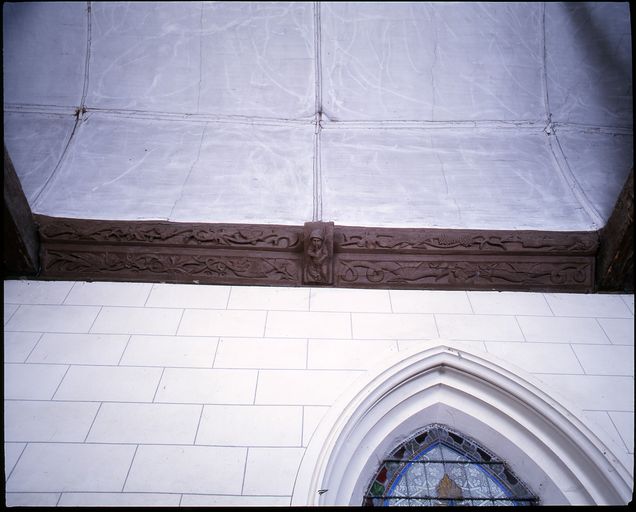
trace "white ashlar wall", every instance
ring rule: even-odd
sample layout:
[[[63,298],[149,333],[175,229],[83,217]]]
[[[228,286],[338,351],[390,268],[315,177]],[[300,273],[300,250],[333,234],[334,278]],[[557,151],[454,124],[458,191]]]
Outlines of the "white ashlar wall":
[[[634,435],[634,296],[622,294],[570,294],[503,292],[367,290],[32,281],[4,281],[4,412],[6,505],[289,505],[300,461],[318,423],[343,391],[388,356],[436,338],[460,341],[499,358],[543,381],[558,399],[580,411],[585,422],[631,471],[633,467]]]

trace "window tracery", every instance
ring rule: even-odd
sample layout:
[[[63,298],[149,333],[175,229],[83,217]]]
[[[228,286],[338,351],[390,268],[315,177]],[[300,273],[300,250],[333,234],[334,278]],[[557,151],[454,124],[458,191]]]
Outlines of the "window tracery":
[[[536,505],[540,501],[511,470],[505,462],[473,440],[440,424],[432,424],[415,433],[391,452],[378,469],[365,494],[364,506],[491,506]]]

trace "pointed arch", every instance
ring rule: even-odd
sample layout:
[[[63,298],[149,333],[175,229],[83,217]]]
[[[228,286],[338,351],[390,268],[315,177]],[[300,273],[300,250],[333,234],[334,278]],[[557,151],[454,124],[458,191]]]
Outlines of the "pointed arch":
[[[620,461],[579,418],[572,407],[554,399],[550,390],[531,376],[488,354],[445,340],[436,340],[396,356],[381,367],[367,373],[364,378],[342,395],[329,411],[314,433],[299,469],[291,505],[360,505],[367,486],[384,455],[421,426],[436,422],[456,428],[495,450],[547,505],[566,504],[625,504],[632,498],[631,477]]]

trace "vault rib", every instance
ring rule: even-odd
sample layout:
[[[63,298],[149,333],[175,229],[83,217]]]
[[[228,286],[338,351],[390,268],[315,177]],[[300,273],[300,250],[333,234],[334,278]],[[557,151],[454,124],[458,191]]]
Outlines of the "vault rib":
[[[313,208],[312,221],[318,221],[322,220],[322,182],[320,144],[322,124],[322,94],[321,53],[321,31],[320,2],[314,2],[314,37],[315,59],[315,112],[314,121],[315,125],[314,144],[313,167]]]
[[[602,228],[604,224],[603,219],[578,182],[573,172],[570,167],[557,136],[556,132],[552,131],[552,133],[547,133],[548,143],[555,160],[557,170],[572,191],[574,196],[591,220],[594,230]]]
[[[65,158],[72,141],[74,140],[74,136],[86,110],[85,103],[88,90],[90,63],[90,54],[92,38],[92,33],[91,2],[87,2],[87,6],[86,10],[87,16],[87,36],[84,79],[82,93],[79,106],[75,112],[76,119],[70,135],[57,163],[50,175],[33,200],[34,210],[37,209],[39,199],[57,174],[57,172]]]

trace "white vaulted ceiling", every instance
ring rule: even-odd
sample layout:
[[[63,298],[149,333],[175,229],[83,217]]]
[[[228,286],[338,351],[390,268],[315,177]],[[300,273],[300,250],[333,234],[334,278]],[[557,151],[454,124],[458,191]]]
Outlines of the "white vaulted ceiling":
[[[631,42],[630,13],[628,3],[372,3],[150,2],[4,3],[4,140],[33,211],[52,216],[101,219],[301,224],[315,219],[345,225],[500,229],[595,230],[606,222],[633,162]]]

